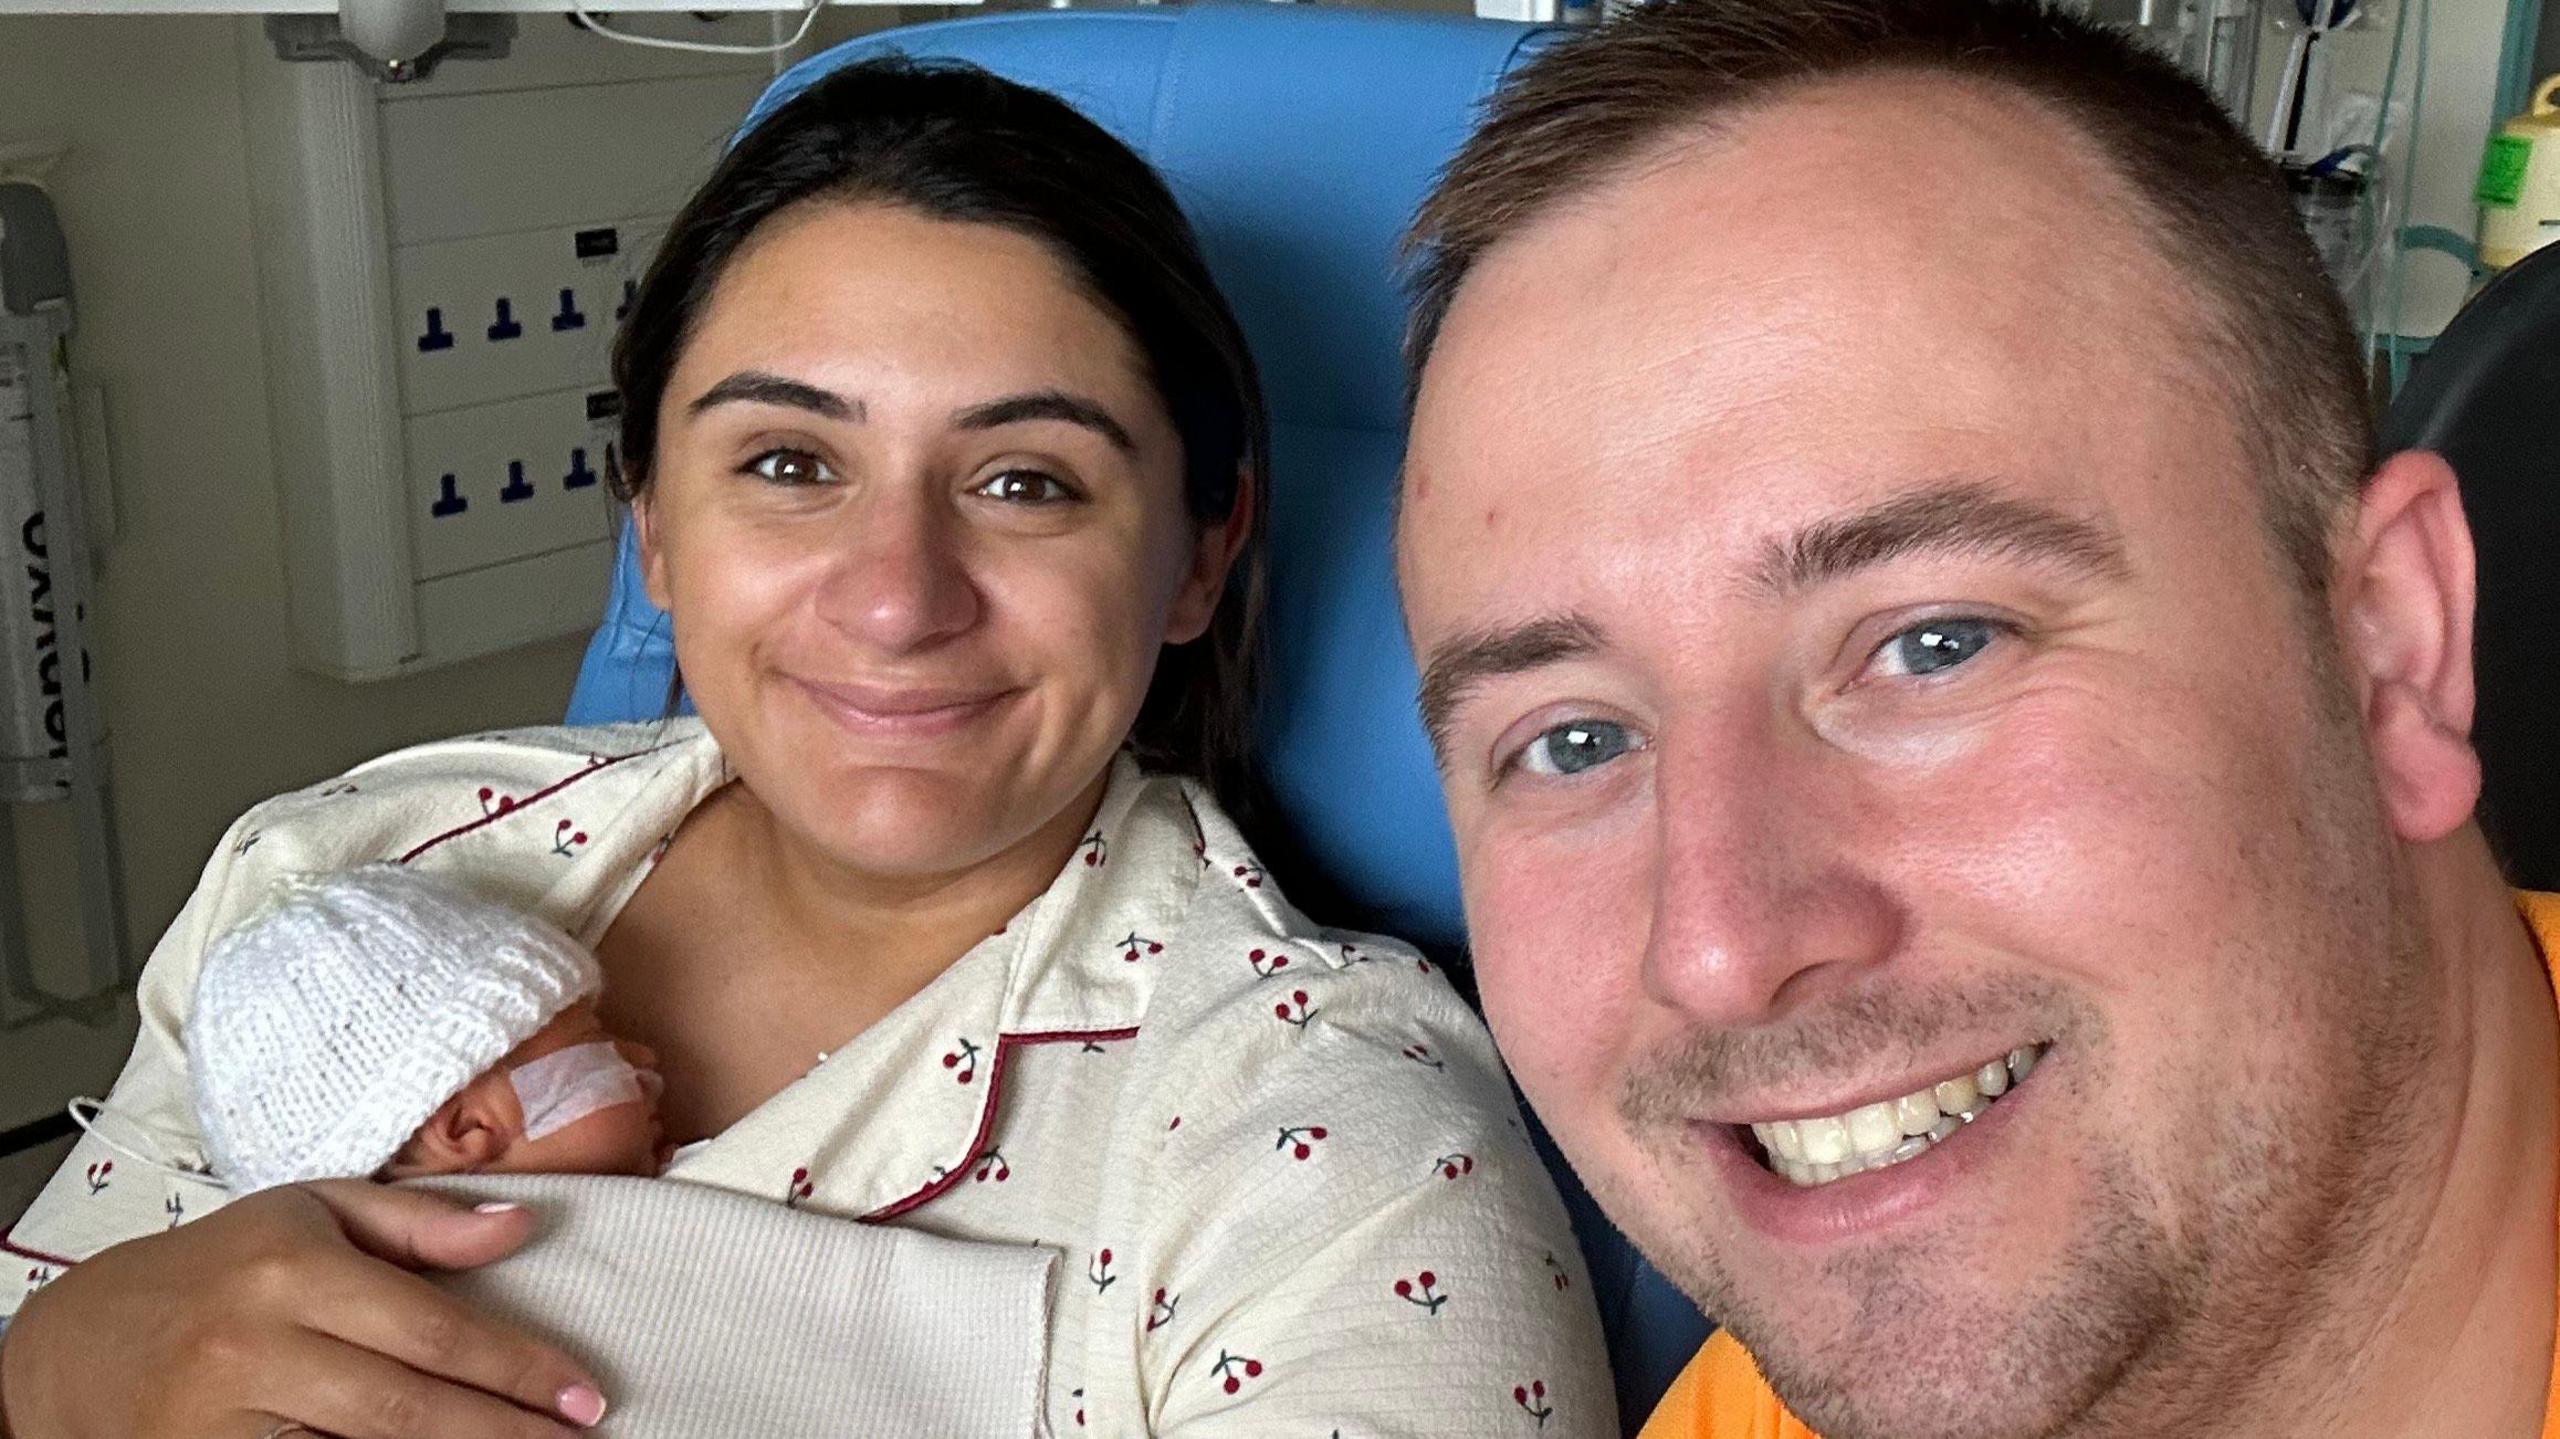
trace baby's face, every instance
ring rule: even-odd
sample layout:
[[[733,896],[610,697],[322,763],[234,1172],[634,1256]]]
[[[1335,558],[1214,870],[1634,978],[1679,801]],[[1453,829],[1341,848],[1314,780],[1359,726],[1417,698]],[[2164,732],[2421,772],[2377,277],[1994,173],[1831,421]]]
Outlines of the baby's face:
[[[653,1053],[644,1046],[615,1039],[602,1026],[591,1000],[572,1006],[452,1098],[420,1131],[386,1171],[389,1177],[460,1173],[577,1173],[655,1176],[665,1164],[657,1102],[663,1086]]]
[[[656,1071],[656,1055],[645,1046],[615,1038],[606,1031],[591,1000],[574,1005],[506,1057],[492,1074],[503,1082],[505,1102],[516,1108],[515,1142],[485,1169],[491,1172],[631,1174],[654,1177],[662,1166],[662,1131],[657,1107],[664,1083]],[[570,1049],[607,1044],[636,1074],[639,1097],[607,1104],[537,1137],[530,1133],[544,1116],[525,1114],[520,1091],[528,1087],[515,1072]]]

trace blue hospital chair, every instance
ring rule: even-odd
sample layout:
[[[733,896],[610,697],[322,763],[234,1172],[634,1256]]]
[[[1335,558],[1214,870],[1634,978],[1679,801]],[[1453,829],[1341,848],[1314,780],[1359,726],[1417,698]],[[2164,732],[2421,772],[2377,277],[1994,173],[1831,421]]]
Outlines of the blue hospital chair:
[[[1209,4],[1183,7],[1009,14],[935,23],[858,39],[802,63],[775,81],[747,125],[838,65],[888,52],[966,60],[1064,97],[1155,164],[1185,208],[1257,354],[1275,423],[1270,532],[1270,671],[1258,745],[1286,839],[1363,926],[1446,949],[1463,944],[1455,860],[1432,763],[1413,705],[1416,681],[1393,591],[1389,546],[1392,495],[1404,441],[1401,292],[1394,273],[1397,237],[1496,81],[1546,39],[1531,26],[1374,12]],[[1707,1332],[1705,1321],[1608,1223],[1549,1149],[1591,1267],[1618,1377],[1621,1412],[1631,1433]],[[603,625],[589,648],[569,712],[573,723],[652,717],[665,707],[674,665],[664,617],[645,597],[626,538]],[[1564,393],[1522,376],[1524,403]]]

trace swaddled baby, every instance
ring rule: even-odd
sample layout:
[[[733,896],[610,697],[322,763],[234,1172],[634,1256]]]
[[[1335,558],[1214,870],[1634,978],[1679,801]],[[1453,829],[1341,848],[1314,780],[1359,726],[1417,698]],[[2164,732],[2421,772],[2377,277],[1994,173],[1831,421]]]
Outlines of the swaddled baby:
[[[184,1034],[212,1176],[237,1195],[331,1176],[415,1179],[455,1201],[523,1204],[539,1213],[539,1238],[500,1262],[430,1277],[468,1305],[551,1339],[583,1362],[611,1398],[616,1439],[693,1439],[712,1433],[814,1439],[850,1434],[1038,1434],[1056,1253],[1046,1246],[957,1241],[824,1215],[707,1185],[639,1180],[663,1169],[652,1056],[608,1036],[594,1012],[600,977],[594,957],[553,926],[397,866],[286,881],[263,912],[216,942],[204,962]]]
[[[554,926],[401,866],[387,864],[284,881],[266,909],[216,942],[204,961],[185,1031],[200,1124],[215,1177],[236,1196],[307,1179],[506,1173],[657,1174],[663,1165],[654,1055],[608,1034],[595,1013],[601,975],[593,955]]]

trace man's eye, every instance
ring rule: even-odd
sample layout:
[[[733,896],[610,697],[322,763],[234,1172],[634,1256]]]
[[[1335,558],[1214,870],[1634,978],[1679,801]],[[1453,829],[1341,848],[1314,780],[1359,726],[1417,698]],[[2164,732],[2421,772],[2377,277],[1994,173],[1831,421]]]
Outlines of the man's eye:
[[[1888,676],[1928,676],[1948,670],[1970,661],[2004,635],[2005,627],[1990,620],[1944,617],[1914,625],[1888,638],[1877,650],[1871,664]]]
[[[991,477],[977,488],[976,493],[996,500],[1026,504],[1046,504],[1075,498],[1075,492],[1060,480],[1041,471],[1017,469],[1001,472]]]
[[[777,448],[757,456],[745,465],[745,471],[777,485],[794,487],[823,484],[836,477],[823,461],[805,451],[787,448]]]
[[[1641,747],[1635,735],[1624,725],[1598,720],[1574,720],[1551,728],[1533,737],[1517,755],[1515,762],[1525,772],[1550,777],[1572,776],[1608,763]]]

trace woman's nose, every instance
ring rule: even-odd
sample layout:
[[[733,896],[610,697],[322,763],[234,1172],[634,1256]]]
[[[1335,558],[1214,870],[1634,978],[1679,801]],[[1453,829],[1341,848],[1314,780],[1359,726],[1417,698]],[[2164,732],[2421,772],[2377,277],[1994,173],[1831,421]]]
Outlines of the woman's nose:
[[[910,652],[969,629],[980,617],[981,597],[964,555],[955,522],[919,502],[872,505],[854,522],[857,531],[850,546],[828,574],[819,603],[828,622],[884,652]]]

